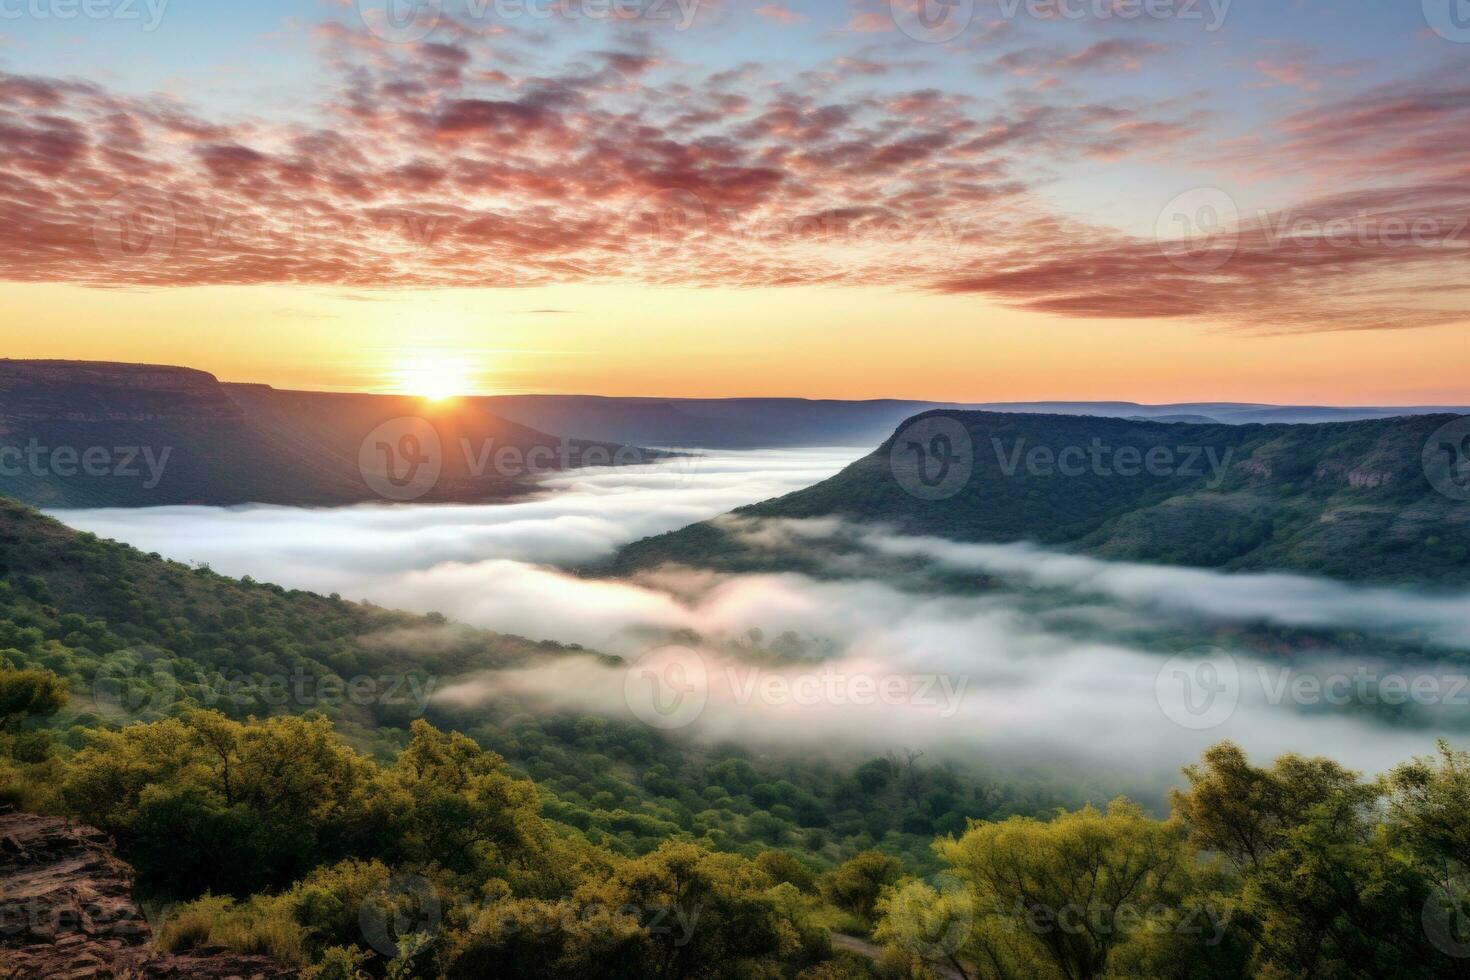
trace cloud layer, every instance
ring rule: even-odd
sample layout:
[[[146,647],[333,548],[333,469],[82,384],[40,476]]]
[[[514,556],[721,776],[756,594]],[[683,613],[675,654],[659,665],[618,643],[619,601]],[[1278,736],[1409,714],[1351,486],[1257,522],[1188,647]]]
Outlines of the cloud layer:
[[[1310,657],[1273,657],[1226,639],[1256,625],[1343,627],[1397,643],[1408,630],[1448,653],[1464,648],[1470,598],[1355,587],[1285,575],[1251,576],[1097,562],[1022,545],[977,546],[856,529],[871,550],[997,576],[1003,585],[980,595],[918,595],[874,579],[818,580],[795,574],[729,575],[671,569],[628,582],[584,578],[554,567],[602,558],[618,543],[813,480],[841,465],[851,454],[759,453],[711,456],[706,470],[682,474],[661,465],[640,473],[618,470],[558,478],[559,491],[540,501],[496,507],[355,508],[331,511],[186,508],[61,513],[68,523],[183,559],[208,560],[221,570],[422,611],[436,610],[487,628],[584,645],[630,658],[631,668],[579,657],[440,683],[447,702],[470,708],[484,699],[510,694],[544,710],[577,710],[653,720],[639,657],[670,642],[694,643],[701,706],[680,733],[702,739],[732,738],[773,749],[879,751],[904,745],[999,758],[1025,752],[1063,757],[1163,781],[1207,745],[1227,737],[1264,756],[1290,751],[1328,754],[1373,771],[1430,749],[1436,730],[1454,731],[1453,679],[1464,670],[1434,663],[1346,661],[1328,647]],[[1388,726],[1357,707],[1282,695],[1283,683],[1358,669],[1434,680],[1441,703],[1424,705],[1415,725]],[[1227,714],[1205,727],[1192,726],[1192,689],[1174,684],[1170,656],[1219,641],[1235,679]],[[798,527],[750,527],[751,539],[775,542],[855,531],[809,521]]]
[[[1177,52],[1179,44],[1123,36],[1038,44],[1005,31],[975,36],[980,76],[1014,80],[1016,88],[980,97],[965,80],[909,89],[902,79],[955,53],[864,42],[803,70],[757,62],[714,71],[696,67],[664,31],[617,30],[584,50],[550,45],[526,27],[465,25],[446,18],[429,37],[394,45],[347,18],[315,25],[324,81],[292,117],[229,118],[170,97],[125,95],[97,82],[0,73],[0,277],[109,286],[289,283],[361,287],[501,286],[611,280],[702,285],[875,284],[981,295],[1039,312],[1077,317],[1189,317],[1274,331],[1416,326],[1465,317],[1461,274],[1467,246],[1470,92],[1451,70],[1314,100],[1231,140],[1211,135],[1218,122],[1201,93],[1089,96],[1088,78],[1133,73]],[[1194,170],[1232,167],[1245,181],[1308,177],[1296,200],[1259,211],[1216,191],[1154,202],[1161,236],[1122,231],[1052,196],[1053,185],[1147,162]],[[1276,78],[1342,77],[1295,54],[1268,65]],[[775,3],[758,12],[771,31],[803,29],[788,9]],[[893,32],[892,16],[870,10],[874,32]]]

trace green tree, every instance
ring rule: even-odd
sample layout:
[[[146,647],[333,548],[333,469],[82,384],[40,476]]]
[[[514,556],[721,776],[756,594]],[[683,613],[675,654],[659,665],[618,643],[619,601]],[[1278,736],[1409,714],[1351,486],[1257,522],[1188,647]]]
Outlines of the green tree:
[[[979,928],[965,951],[973,962],[991,964],[996,977],[1027,974],[1082,980],[1105,976],[1115,951],[1152,933],[1175,931],[1195,887],[1194,857],[1185,844],[1182,828],[1149,818],[1138,805],[1119,799],[1104,812],[1089,807],[1044,821],[1017,816],[1000,823],[976,823],[960,839],[940,842],[937,849],[970,889]]]
[[[884,888],[896,883],[903,874],[903,864],[896,859],[877,851],[870,850],[858,854],[822,877],[820,884],[822,895],[832,904],[867,921],[873,919],[876,904]]]
[[[50,715],[64,707],[68,699],[68,692],[65,682],[52,672],[45,670],[18,670],[0,669],[0,731],[14,730],[29,719]]]

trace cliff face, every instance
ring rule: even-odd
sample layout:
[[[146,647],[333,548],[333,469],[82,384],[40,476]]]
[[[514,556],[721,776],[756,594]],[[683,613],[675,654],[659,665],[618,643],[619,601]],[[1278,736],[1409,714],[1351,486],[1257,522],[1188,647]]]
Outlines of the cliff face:
[[[176,419],[213,421],[239,418],[241,412],[214,376],[202,371],[174,367],[96,362],[49,361],[23,361],[0,359],[0,426],[49,421],[82,422],[143,422]]]
[[[199,950],[186,955],[161,954],[151,947],[151,928],[132,899],[133,869],[114,855],[110,839],[103,832],[61,819],[21,813],[0,814],[0,979],[54,978],[58,980],[147,980],[207,978],[282,978],[296,975],[268,959],[220,950]]]

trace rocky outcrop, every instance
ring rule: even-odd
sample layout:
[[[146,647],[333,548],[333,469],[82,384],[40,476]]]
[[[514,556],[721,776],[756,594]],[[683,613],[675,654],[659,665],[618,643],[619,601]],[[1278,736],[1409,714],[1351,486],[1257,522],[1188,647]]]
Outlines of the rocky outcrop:
[[[282,978],[296,975],[267,958],[217,950],[195,950],[185,955],[163,954],[151,947],[152,930],[132,898],[133,874],[131,867],[114,855],[111,840],[100,831],[59,818],[20,813],[4,813],[0,815],[0,980],[145,980],[209,978]]]

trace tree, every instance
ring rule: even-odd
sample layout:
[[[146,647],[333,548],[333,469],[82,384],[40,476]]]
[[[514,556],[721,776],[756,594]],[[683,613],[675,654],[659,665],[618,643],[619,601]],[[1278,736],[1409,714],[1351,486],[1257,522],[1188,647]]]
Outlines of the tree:
[[[766,851],[759,854],[753,863],[776,883],[789,883],[802,893],[812,894],[816,892],[816,876],[801,860],[784,851]]]
[[[1194,864],[1180,827],[1151,819],[1135,804],[1119,799],[1103,813],[1090,806],[1074,813],[1060,812],[1048,822],[1019,816],[999,823],[976,823],[960,839],[940,842],[936,848],[970,889],[979,927],[967,950],[970,960],[995,963],[997,975],[1008,976],[1013,969],[1046,967],[1039,975],[1084,980],[1105,975],[1113,951],[1150,933],[1171,930],[1194,886]]]
[[[69,696],[65,681],[48,670],[8,670],[0,670],[0,731],[14,730],[30,718],[43,717],[59,710],[66,704]]]
[[[1357,774],[1327,759],[1285,755],[1269,770],[1252,767],[1241,749],[1227,741],[1207,749],[1202,764],[1183,769],[1190,789],[1171,793],[1171,807],[1189,829],[1192,842],[1201,849],[1221,852],[1238,868],[1254,869],[1287,840],[1291,830],[1305,823],[1313,809],[1333,799],[1344,804],[1336,812],[1344,819],[1373,802],[1377,791],[1361,783]]]
[[[832,904],[865,920],[872,921],[877,902],[884,888],[896,883],[903,874],[903,864],[896,859],[877,851],[870,850],[858,854],[843,864],[824,875],[820,884],[822,894]]]
[[[1389,820],[1393,838],[1439,872],[1442,882],[1470,870],[1470,753],[1452,750],[1445,741],[1439,741],[1439,756],[1416,759],[1395,769],[1385,778],[1384,787],[1388,797]]]

